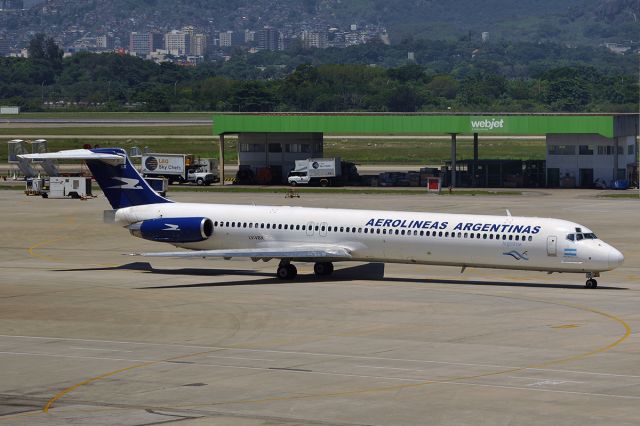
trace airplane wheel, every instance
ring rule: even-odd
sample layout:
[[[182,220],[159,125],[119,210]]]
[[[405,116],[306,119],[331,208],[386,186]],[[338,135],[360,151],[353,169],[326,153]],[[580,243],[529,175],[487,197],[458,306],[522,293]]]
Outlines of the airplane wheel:
[[[297,269],[294,265],[290,264],[287,266],[289,273],[289,278],[287,279],[295,279],[297,275]]]
[[[333,271],[333,264],[330,262],[319,262],[314,264],[314,272],[316,276],[323,276],[330,275]]]
[[[294,279],[297,275],[297,269],[294,265],[288,264],[283,264],[278,267],[277,272],[277,277],[280,279],[285,280],[289,280]]]
[[[598,284],[596,280],[594,279],[588,279],[586,282],[586,288],[597,288],[597,284]]]

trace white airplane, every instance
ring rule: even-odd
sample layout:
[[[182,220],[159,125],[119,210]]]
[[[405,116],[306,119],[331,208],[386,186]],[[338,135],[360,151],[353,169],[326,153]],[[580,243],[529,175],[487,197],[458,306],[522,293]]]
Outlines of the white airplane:
[[[552,218],[497,216],[367,210],[187,203],[174,202],[157,194],[131,164],[124,150],[116,148],[62,151],[54,153],[22,155],[27,159],[67,159],[84,160],[113,208],[116,223],[129,229],[132,235],[148,240],[168,243],[187,250],[136,254],[151,257],[197,258],[218,257],[224,258],[243,257],[258,261],[280,260],[276,274],[279,279],[295,279],[298,270],[291,262],[315,262],[314,271],[318,277],[333,273],[333,262],[354,261],[456,266],[464,269],[468,267],[575,273],[586,273],[586,287],[595,288],[600,272],[611,270],[621,265],[624,259],[621,252],[598,238],[592,231],[580,224]]]

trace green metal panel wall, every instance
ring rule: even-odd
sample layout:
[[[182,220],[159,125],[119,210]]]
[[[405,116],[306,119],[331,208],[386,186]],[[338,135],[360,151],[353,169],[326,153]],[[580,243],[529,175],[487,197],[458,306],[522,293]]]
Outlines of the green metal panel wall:
[[[504,135],[541,135],[553,133],[562,134],[598,134],[611,139],[614,135],[614,115],[431,115],[412,115],[390,114],[386,115],[364,114],[314,114],[310,115],[298,114],[214,114],[213,119],[214,134],[261,132],[318,132],[330,134],[446,134],[450,133],[467,134],[474,133]]]

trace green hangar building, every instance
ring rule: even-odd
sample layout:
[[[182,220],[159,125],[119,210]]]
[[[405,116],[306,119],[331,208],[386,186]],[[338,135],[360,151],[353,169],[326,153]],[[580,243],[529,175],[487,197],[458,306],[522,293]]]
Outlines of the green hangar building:
[[[485,186],[489,183],[481,174],[487,171],[479,157],[483,136],[544,136],[546,140],[546,164],[543,178],[546,186],[553,187],[561,186],[590,187],[597,181],[611,185],[614,181],[627,180],[638,182],[638,139],[640,114],[575,114],[553,113],[425,113],[220,113],[213,116],[213,131],[220,139],[220,158],[223,159],[225,135],[238,134],[239,166],[249,168],[272,167],[284,182],[288,172],[293,169],[295,160],[323,156],[323,135],[419,135],[448,136],[451,141],[450,171],[446,177],[447,186],[458,186],[457,175],[464,171],[474,177],[464,185]],[[473,136],[474,148],[473,158],[463,162],[457,157],[457,136]],[[224,172],[224,161],[220,163]]]

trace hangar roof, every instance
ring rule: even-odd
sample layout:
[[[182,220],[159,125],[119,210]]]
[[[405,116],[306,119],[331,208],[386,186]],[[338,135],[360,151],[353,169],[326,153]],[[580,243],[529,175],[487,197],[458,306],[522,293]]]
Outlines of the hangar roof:
[[[213,117],[213,133],[219,135],[232,133],[316,133],[339,134],[470,134],[475,133],[491,135],[533,135],[556,134],[599,134],[608,138],[623,136],[637,136],[639,114],[612,114],[514,113],[365,113],[215,113]]]

